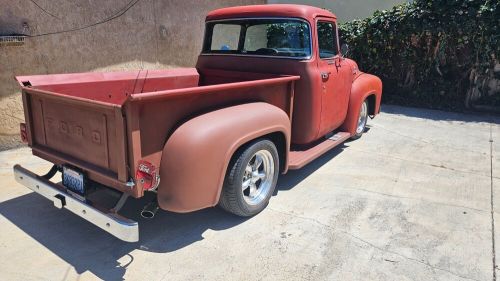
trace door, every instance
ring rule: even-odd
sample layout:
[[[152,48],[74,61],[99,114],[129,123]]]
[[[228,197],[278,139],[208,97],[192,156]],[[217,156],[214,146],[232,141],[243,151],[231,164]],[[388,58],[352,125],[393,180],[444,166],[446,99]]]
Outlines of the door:
[[[322,87],[322,98],[321,117],[319,135],[324,135],[338,128],[343,122],[346,117],[352,79],[352,71],[350,65],[340,56],[336,24],[332,19],[319,19],[317,22],[318,69]]]

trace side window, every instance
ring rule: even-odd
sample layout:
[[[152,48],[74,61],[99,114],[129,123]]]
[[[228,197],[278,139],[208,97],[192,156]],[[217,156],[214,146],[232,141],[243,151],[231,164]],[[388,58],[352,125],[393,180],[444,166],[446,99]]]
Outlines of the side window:
[[[234,24],[216,24],[213,28],[212,42],[211,43],[210,50],[227,51],[233,51],[238,49],[238,45],[240,36],[241,26]]]
[[[319,54],[320,58],[324,59],[327,58],[331,58],[335,56],[338,52],[336,34],[336,29],[334,23],[330,22],[321,22],[321,21],[317,23]]]

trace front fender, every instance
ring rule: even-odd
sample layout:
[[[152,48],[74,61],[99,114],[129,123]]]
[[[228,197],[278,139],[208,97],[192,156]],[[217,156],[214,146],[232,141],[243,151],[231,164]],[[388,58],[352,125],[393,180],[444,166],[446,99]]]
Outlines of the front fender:
[[[177,128],[167,141],[164,147],[161,160],[160,171],[161,182],[158,188],[158,203],[161,209],[178,212],[187,212],[217,205],[229,161],[236,150],[244,144],[259,137],[276,132],[281,132],[286,138],[287,152],[289,145],[291,126],[288,115],[278,107],[265,103],[258,102],[239,105],[216,110],[196,117],[187,121]]]
[[[341,127],[341,131],[346,131],[353,135],[355,134],[358,119],[361,106],[364,100],[373,95],[375,97],[373,100],[374,104],[370,111],[370,115],[375,115],[379,113],[382,93],[382,81],[376,76],[369,74],[363,73],[353,81],[349,102],[347,115],[345,120]]]

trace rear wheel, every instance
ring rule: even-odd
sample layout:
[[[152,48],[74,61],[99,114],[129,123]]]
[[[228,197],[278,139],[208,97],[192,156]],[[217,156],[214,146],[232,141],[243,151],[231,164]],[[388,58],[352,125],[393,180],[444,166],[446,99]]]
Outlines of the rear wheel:
[[[273,142],[266,139],[262,139],[253,142],[243,149],[235,154],[228,167],[221,196],[220,195],[219,206],[225,210],[239,216],[251,216],[256,214],[263,210],[267,205],[274,191],[277,181],[279,169],[279,161],[277,149]]]
[[[356,126],[356,130],[355,134],[350,138],[353,139],[359,139],[365,131],[368,117],[368,101],[366,100],[365,99],[361,106],[357,124]]]

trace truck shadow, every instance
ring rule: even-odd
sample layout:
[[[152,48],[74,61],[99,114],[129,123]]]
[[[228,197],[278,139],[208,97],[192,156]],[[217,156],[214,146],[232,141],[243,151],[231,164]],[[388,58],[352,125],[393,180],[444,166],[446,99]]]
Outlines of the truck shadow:
[[[139,213],[143,206],[151,200],[147,197],[137,200],[129,200],[122,210],[122,214],[140,223],[140,241],[136,243],[129,243],[118,240],[91,224],[75,216],[67,210],[60,210],[53,207],[51,202],[34,193],[31,193],[0,203],[0,214],[32,238],[72,266],[78,274],[88,271],[100,278],[106,280],[123,280],[128,265],[134,262],[134,252],[139,251],[158,253],[169,253],[183,248],[203,239],[203,233],[208,230],[222,231],[245,222],[249,218],[242,218],[229,214],[218,208],[211,208],[191,213],[179,214],[160,210],[153,220],[146,220],[140,217]],[[343,145],[332,150],[300,170],[292,171],[285,175],[280,177],[276,192],[290,190],[306,178],[312,173],[337,155],[343,150]]]
[[[296,186],[310,175],[343,151],[347,147],[345,143],[332,149],[302,168],[298,170],[289,170],[287,174],[280,176],[277,185],[274,196],[281,191],[289,190]]]
[[[187,214],[179,214],[163,211],[159,211],[153,220],[145,220],[140,217],[139,212],[149,200],[135,200],[127,203],[122,213],[140,223],[140,241],[136,243],[129,243],[118,240],[91,224],[75,216],[71,212],[54,208],[51,202],[34,193],[31,193],[0,203],[0,214],[32,238],[75,268],[76,272],[80,274],[89,271],[98,277],[105,280],[122,280],[128,265],[133,262],[135,250],[159,253],[167,253],[178,250],[203,239],[203,233],[208,229],[219,231],[233,227],[245,221],[246,219],[229,214],[217,208],[211,208]]]

